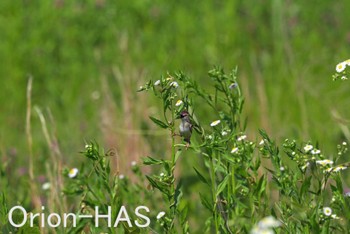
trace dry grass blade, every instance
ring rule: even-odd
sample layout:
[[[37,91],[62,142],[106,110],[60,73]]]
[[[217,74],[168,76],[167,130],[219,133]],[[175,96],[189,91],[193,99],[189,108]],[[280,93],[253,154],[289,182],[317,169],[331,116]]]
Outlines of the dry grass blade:
[[[33,146],[33,142],[31,132],[31,110],[32,108],[31,103],[32,85],[33,79],[30,75],[27,86],[27,98],[26,119],[26,134],[28,146],[29,154],[29,170],[30,188],[30,192],[32,200],[32,204],[33,203],[36,210],[40,210],[41,208],[41,202],[37,188],[34,178],[34,166],[33,168],[34,163]]]

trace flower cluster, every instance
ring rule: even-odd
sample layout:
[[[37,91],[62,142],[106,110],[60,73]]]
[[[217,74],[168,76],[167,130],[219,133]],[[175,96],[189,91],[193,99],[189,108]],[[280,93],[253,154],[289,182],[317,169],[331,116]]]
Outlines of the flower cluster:
[[[242,151],[246,150],[250,148],[254,148],[255,144],[255,143],[248,141],[247,142],[247,137],[246,135],[242,133],[236,134],[234,136],[230,135],[231,131],[226,125],[225,127],[225,122],[223,123],[219,118],[218,120],[212,121],[210,124],[211,127],[214,128],[214,133],[210,133],[212,134],[206,136],[206,139],[214,141],[216,140],[223,139],[227,136],[228,136],[227,140],[228,139],[234,140],[234,144],[230,151],[231,154],[238,154]],[[220,124],[221,126],[221,130],[219,130],[220,128]],[[218,133],[218,134],[215,134],[215,132]],[[219,133],[220,136],[218,136]]]
[[[346,68],[349,66],[350,66],[350,59],[348,59],[346,60],[341,62],[336,65],[336,72],[333,76],[333,80],[336,80],[340,78],[342,80],[347,80],[348,78],[349,73]]]
[[[337,158],[333,161],[334,160],[325,159],[320,150],[314,147],[312,144],[308,143],[306,144],[300,149],[297,148],[295,140],[291,141],[291,140],[286,139],[284,145],[283,145],[287,154],[293,161],[297,162],[299,168],[304,172],[311,165],[316,165],[319,169],[323,170],[323,173],[335,173],[347,169],[348,165],[343,165],[333,166],[334,162],[336,162]],[[348,143],[344,142],[340,145],[338,145],[338,156],[343,155],[347,150],[347,144]]]
[[[273,233],[274,233],[273,228],[277,228],[277,227],[281,226],[282,223],[274,217],[272,216],[268,216],[259,221],[253,228],[250,233],[253,234]]]
[[[324,214],[322,214],[324,218],[329,218],[341,220],[341,218],[335,214],[334,214],[332,209],[329,207],[323,207],[322,212]]]
[[[300,149],[297,145],[295,140],[291,140],[287,139],[284,142],[283,146],[289,158],[296,162],[301,170],[301,171],[305,171],[310,165],[310,163],[315,163],[324,166],[332,163],[328,163],[328,161],[322,161],[322,156],[321,151],[313,146],[312,144],[308,143],[306,144]]]
[[[328,173],[337,172],[347,169],[347,167],[342,165],[334,167],[330,167],[328,168],[324,171]]]

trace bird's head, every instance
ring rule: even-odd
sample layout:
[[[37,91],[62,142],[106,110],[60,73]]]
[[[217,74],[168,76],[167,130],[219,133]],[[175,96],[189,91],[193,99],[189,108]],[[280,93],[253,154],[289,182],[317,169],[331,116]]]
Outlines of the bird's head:
[[[181,119],[186,117],[189,116],[189,112],[185,110],[180,113],[180,117]]]

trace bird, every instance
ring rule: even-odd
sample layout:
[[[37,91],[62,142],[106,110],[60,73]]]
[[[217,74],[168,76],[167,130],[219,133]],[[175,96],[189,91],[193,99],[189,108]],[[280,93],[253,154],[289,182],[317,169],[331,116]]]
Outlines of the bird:
[[[179,126],[180,137],[181,135],[186,143],[186,148],[188,148],[191,142],[190,139],[191,139],[192,131],[193,126],[191,122],[189,112],[185,110],[180,113],[181,122]]]

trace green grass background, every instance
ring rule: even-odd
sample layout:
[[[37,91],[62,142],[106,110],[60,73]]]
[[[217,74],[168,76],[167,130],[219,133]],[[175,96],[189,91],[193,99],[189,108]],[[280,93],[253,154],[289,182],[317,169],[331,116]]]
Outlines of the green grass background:
[[[211,90],[206,73],[215,65],[221,65],[227,70],[238,66],[239,81],[245,96],[244,115],[247,119],[247,134],[249,139],[255,139],[259,128],[266,129],[270,136],[280,142],[287,138],[293,138],[320,143],[321,150],[330,158],[338,143],[346,139],[339,122],[347,123],[350,115],[349,82],[332,82],[331,77],[337,63],[349,58],[350,40],[350,1],[292,1],[272,0],[216,1],[212,0],[192,1],[162,1],[158,0],[120,1],[95,0],[83,1],[66,1],[62,0],[40,1],[23,0],[19,1],[1,0],[0,5],[0,121],[1,125],[0,134],[1,160],[11,168],[6,175],[7,191],[17,196],[8,196],[12,203],[26,198],[12,190],[16,184],[26,186],[25,178],[21,177],[26,170],[28,163],[28,146],[25,134],[26,88],[29,75],[33,77],[32,104],[42,109],[47,119],[50,132],[56,134],[66,167],[78,166],[77,161],[82,159],[77,152],[84,148],[84,140],[94,139],[107,148],[116,147],[127,162],[150,153],[160,155],[167,152],[159,141],[165,141],[164,132],[156,132],[148,119],[148,115],[156,114],[160,105],[142,94],[135,93],[138,87],[150,79],[156,80],[167,72],[182,70]],[[45,175],[44,162],[50,161],[48,155],[51,149],[47,146],[37,114],[33,109],[32,118],[32,128],[35,169],[36,176]],[[204,122],[209,123],[218,117],[211,113],[198,113]],[[96,100],[91,96],[97,91],[101,97]],[[332,113],[337,112],[341,118],[336,120]],[[52,114],[52,122],[48,113]]]

